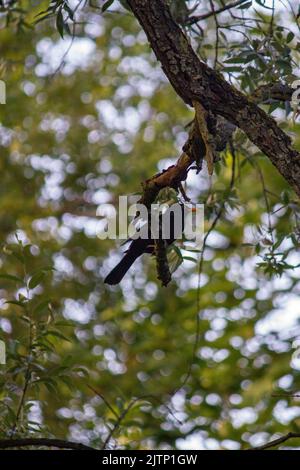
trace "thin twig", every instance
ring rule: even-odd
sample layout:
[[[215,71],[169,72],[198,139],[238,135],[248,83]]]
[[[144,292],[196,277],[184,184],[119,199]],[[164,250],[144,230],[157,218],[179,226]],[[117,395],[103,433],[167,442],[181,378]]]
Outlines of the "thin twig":
[[[172,397],[181,390],[186,384],[191,376],[192,368],[194,364],[198,345],[200,337],[200,317],[199,313],[200,309],[200,293],[201,289],[200,285],[201,277],[203,270],[204,258],[204,254],[207,244],[208,238],[222,216],[225,208],[226,201],[223,201],[211,225],[204,238],[203,242],[203,246],[201,251],[201,255],[199,263],[198,274],[197,303],[196,326],[196,333],[195,340],[193,345],[192,358],[187,371],[186,375],[181,384],[172,394]],[[230,149],[232,156],[232,169],[231,178],[229,186],[229,191],[233,190],[235,179],[235,167],[236,157],[235,150],[231,139],[230,141]]]
[[[49,76],[49,80],[51,80],[55,78],[58,73],[59,73],[66,63],[66,59],[73,45],[75,38],[75,22],[72,26],[72,32],[71,39],[70,43],[67,48],[63,55],[59,64],[52,74]]]
[[[271,210],[269,201],[267,193],[267,190],[263,173],[257,161],[255,161],[255,166],[257,170],[262,187],[263,193],[263,195],[265,202],[267,212],[268,222],[268,232],[271,237],[273,245],[275,243],[273,234],[271,216]]]
[[[119,428],[121,423],[127,414],[134,405],[136,403],[145,398],[138,397],[132,400],[131,400],[129,404],[122,412],[118,417],[118,418],[103,444],[102,449],[103,450],[105,450],[117,429]]]
[[[26,358],[27,364],[25,373],[24,378],[24,383],[19,404],[17,410],[16,414],[15,421],[12,431],[14,432],[17,430],[19,422],[23,409],[27,393],[30,386],[31,378],[31,369],[32,355],[34,354],[33,347],[33,321],[31,313],[27,307],[27,303],[30,297],[28,282],[27,283],[28,276],[26,263],[24,257],[23,268],[24,279],[26,282],[26,291],[27,299],[24,305],[25,311],[25,315],[29,318],[28,345],[28,353]],[[17,242],[20,243],[18,235],[16,235]],[[24,253],[23,248],[22,244],[22,253]]]
[[[215,53],[214,64],[214,68],[216,68],[218,63],[219,49],[219,30],[220,26],[214,5],[213,0],[209,0],[212,13],[213,13],[215,24],[216,30],[216,34]]]
[[[223,7],[213,12],[211,11],[205,14],[197,16],[191,16],[191,17],[187,19],[186,24],[191,25],[203,20],[210,18],[212,16],[217,15],[225,11],[241,5],[247,1],[249,0],[239,0],[235,2],[234,2]]]
[[[298,394],[291,394],[285,393],[287,394],[272,394],[271,397],[280,398],[300,398],[300,395]]]
[[[112,406],[104,396],[98,391],[92,387],[93,386],[88,385],[88,388],[92,391],[99,397],[102,399],[105,404],[116,418],[117,419],[119,419],[119,416]]]
[[[269,33],[270,37],[273,37],[274,24],[275,10],[275,0],[272,0],[272,11],[270,25],[269,29]]]
[[[93,386],[88,385],[88,388],[101,398],[110,411],[111,411],[117,420],[113,428],[110,428],[106,423],[106,426],[109,432],[108,436],[105,442],[102,447],[104,449],[106,448],[113,435],[132,406],[139,401],[146,400],[150,402],[153,400],[157,402],[162,406],[164,406],[170,415],[176,420],[179,425],[183,424],[174,414],[172,410],[165,404],[161,400],[160,398],[150,394],[148,395],[143,395],[136,397],[120,415],[114,410],[112,406],[104,396],[97,390],[92,387]]]
[[[289,433],[281,437],[271,441],[269,443],[256,447],[255,447],[250,450],[266,450],[279,445],[285,442],[290,439],[295,438],[300,438],[300,433],[289,432]]]

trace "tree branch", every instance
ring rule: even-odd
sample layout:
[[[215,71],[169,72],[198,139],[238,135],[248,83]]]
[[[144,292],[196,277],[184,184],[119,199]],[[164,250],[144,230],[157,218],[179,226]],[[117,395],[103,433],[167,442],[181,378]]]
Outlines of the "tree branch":
[[[166,169],[150,178],[143,183],[143,195],[139,202],[145,204],[148,208],[156,197],[161,188],[168,187],[172,187],[176,189],[180,188],[181,184],[187,177],[189,169],[195,161],[201,162],[205,157],[205,145],[200,142],[197,142],[194,133],[190,131],[188,139],[183,147],[183,151],[175,164],[170,166]],[[267,85],[257,88],[250,98],[258,104],[269,99],[281,101],[290,101],[293,93],[293,89],[287,85],[280,83],[275,83],[270,86]],[[223,118],[219,118],[217,123],[216,146],[217,151],[224,150],[233,133],[236,128]],[[195,158],[195,153],[198,156]]]
[[[64,440],[57,439],[39,438],[25,438],[21,439],[14,439],[0,440],[0,449],[5,449],[19,447],[37,446],[50,447],[54,447],[62,449],[83,450],[97,450],[93,448],[80,443],[72,442]]]
[[[244,3],[245,3],[249,0],[239,0],[224,6],[217,10],[209,12],[205,14],[201,15],[195,15],[188,18],[185,22],[186,25],[192,25],[198,22],[219,14],[227,10],[231,9],[235,7],[240,6]]]
[[[187,38],[171,15],[168,7],[163,0],[128,0],[129,5],[145,32],[152,48],[162,66],[163,70],[177,93],[187,104],[192,105],[192,101],[198,101],[208,110],[215,114],[223,117],[244,131],[249,138],[262,152],[266,154],[277,169],[295,191],[300,195],[300,154],[292,148],[290,137],[281,130],[273,118],[269,116],[260,108],[256,105],[255,101],[248,98],[224,80],[222,75],[208,67],[205,63],[201,62],[192,48]]]
[[[264,445],[259,446],[251,449],[252,450],[266,450],[279,445],[285,442],[290,439],[295,438],[300,438],[300,433],[289,432],[289,433],[268,443]]]

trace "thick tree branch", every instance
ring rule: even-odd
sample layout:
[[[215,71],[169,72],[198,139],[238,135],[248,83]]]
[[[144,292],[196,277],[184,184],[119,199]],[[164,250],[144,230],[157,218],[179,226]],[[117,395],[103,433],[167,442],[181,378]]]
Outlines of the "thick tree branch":
[[[0,449],[5,449],[12,448],[33,446],[48,447],[54,447],[62,449],[83,450],[97,450],[93,448],[80,443],[72,442],[58,439],[38,438],[24,438],[22,439],[14,439],[0,440]]]
[[[300,154],[292,148],[290,137],[283,132],[272,118],[256,105],[255,101],[248,98],[225,81],[221,75],[199,60],[187,38],[178,25],[174,21],[167,6],[163,0],[128,0],[129,5],[145,32],[152,48],[161,64],[164,71],[175,90],[178,94],[187,104],[192,105],[192,101],[198,101],[208,110],[215,114],[223,117],[244,131],[250,139],[262,152],[266,154],[274,165],[295,191],[300,195]]]
[[[195,160],[202,161],[205,157],[205,145],[200,142],[195,141],[195,137],[191,131],[188,139],[183,147],[183,152],[178,159],[175,165],[172,165],[160,173],[155,175],[143,183],[143,195],[140,202],[149,207],[156,197],[161,188],[167,187],[180,188],[181,183],[186,179],[189,169]],[[291,100],[293,89],[287,85],[280,83],[275,83],[270,86],[260,86],[250,98],[257,103],[263,102],[268,100],[287,101]],[[219,151],[225,148],[235,129],[236,128],[223,118],[219,118],[217,124],[216,149]],[[194,157],[197,152],[197,158]]]

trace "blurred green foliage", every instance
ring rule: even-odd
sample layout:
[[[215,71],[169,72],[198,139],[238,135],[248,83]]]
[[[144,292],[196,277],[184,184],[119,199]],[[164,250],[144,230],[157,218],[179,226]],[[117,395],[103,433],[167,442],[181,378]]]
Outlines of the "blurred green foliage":
[[[120,287],[110,288],[102,284],[105,275],[121,253],[114,240],[99,240],[95,235],[97,206],[104,202],[118,203],[118,196],[140,192],[140,183],[175,160],[186,138],[186,126],[193,116],[165,79],[141,29],[131,14],[115,1],[102,13],[103,2],[51,2],[53,14],[41,22],[50,2],[1,2],[0,30],[1,76],[7,87],[7,105],[1,105],[0,270],[1,327],[0,336],[7,348],[7,365],[1,365],[0,437],[37,435],[77,440],[91,445],[133,449],[186,447],[238,449],[264,443],[276,433],[299,430],[300,409],[295,398],[284,396],[300,389],[300,363],[293,355],[299,346],[299,209],[292,191],[266,158],[257,151],[238,130],[234,138],[235,156],[227,148],[218,164],[211,184],[205,170],[198,175],[191,171],[185,188],[192,201],[205,203],[206,231],[219,214],[218,222],[207,238],[198,290],[198,264],[185,259],[168,288],[161,288],[156,278],[155,260],[145,257],[133,267]],[[290,11],[274,11],[263,7],[264,2],[246,2],[241,8],[218,15],[218,53],[216,54],[215,17],[185,28],[202,59],[215,66],[246,94],[277,79],[292,83],[299,58],[297,21]],[[299,125],[292,120],[288,103],[268,102],[263,105],[294,138],[296,148]],[[196,15],[195,2],[188,2],[191,15]],[[234,185],[230,187],[234,167]]]

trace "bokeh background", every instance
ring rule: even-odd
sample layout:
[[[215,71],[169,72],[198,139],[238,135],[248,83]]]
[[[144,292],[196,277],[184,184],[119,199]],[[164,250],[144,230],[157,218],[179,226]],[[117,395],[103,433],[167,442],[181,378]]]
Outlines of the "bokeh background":
[[[102,447],[137,449],[237,449],[260,445],[282,433],[299,429],[300,409],[296,394],[300,387],[299,271],[299,211],[295,195],[264,155],[238,130],[233,138],[234,151],[224,150],[211,181],[205,168],[200,174],[190,171],[185,190],[194,203],[205,203],[205,227],[207,232],[222,207],[220,219],[207,238],[199,283],[200,254],[182,262],[168,288],[162,288],[156,278],[155,261],[146,256],[136,263],[119,287],[104,286],[103,278],[120,258],[123,250],[117,240],[101,240],[96,236],[99,219],[95,213],[102,203],[118,204],[118,196],[141,193],[141,182],[176,161],[187,136],[187,126],[194,114],[176,95],[163,74],[137,21],[117,0],[102,14],[102,2],[69,1],[76,23],[68,19],[70,30],[62,38],[55,24],[55,16],[35,24],[37,14],[48,7],[49,1],[13,2],[12,8],[22,7],[25,12],[0,10],[0,73],[7,86],[6,105],[1,105],[0,148],[0,245],[0,338],[6,343],[7,363],[1,366],[0,437],[53,436]],[[272,12],[272,2],[254,1],[219,15],[217,25],[213,16],[186,31],[202,59],[219,69],[230,82],[250,95],[258,86],[280,81],[291,84],[297,77],[300,46],[297,2],[278,1]],[[289,104],[269,101],[262,105],[292,137],[299,150],[299,123]],[[193,14],[209,11],[208,2],[173,2],[173,9],[198,7]],[[298,440],[289,441],[288,446],[297,448]],[[216,9],[225,2],[214,1]]]

